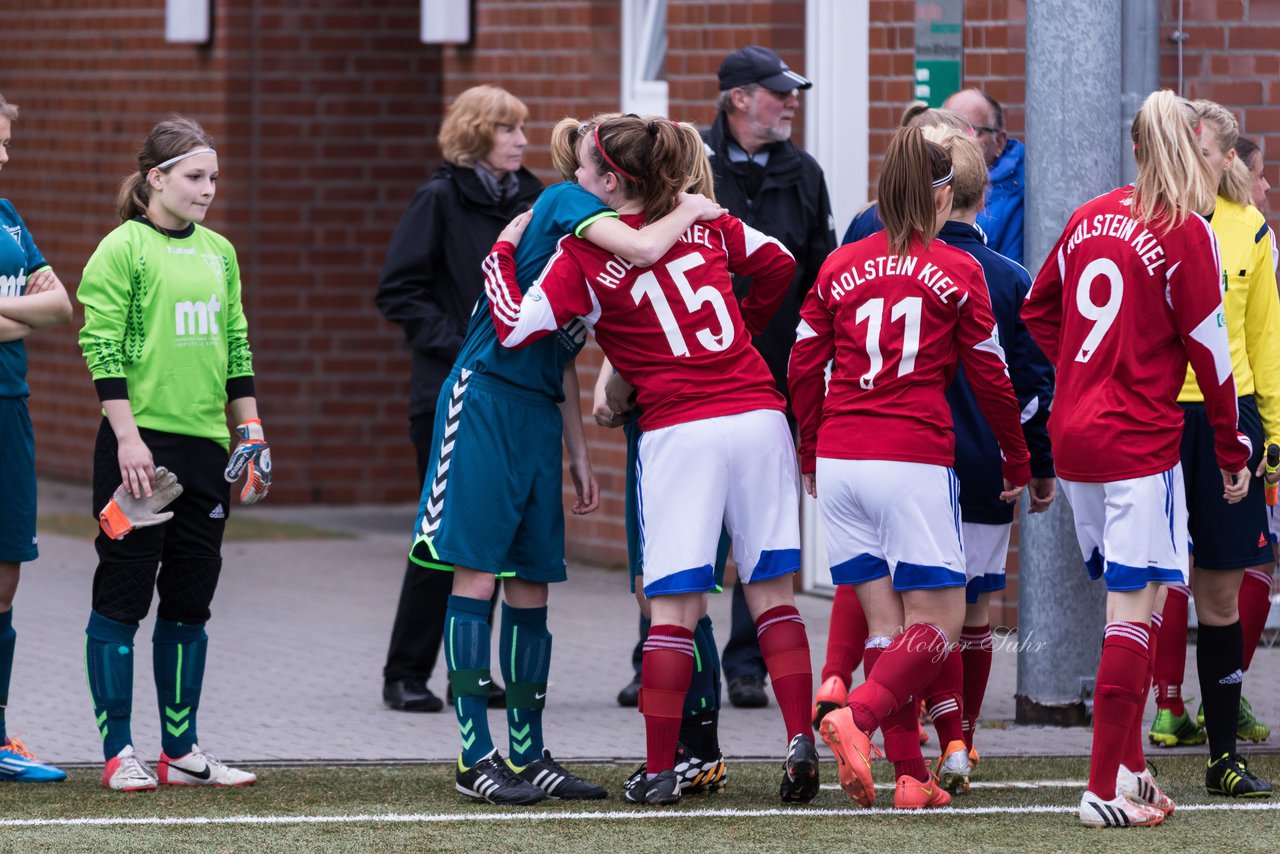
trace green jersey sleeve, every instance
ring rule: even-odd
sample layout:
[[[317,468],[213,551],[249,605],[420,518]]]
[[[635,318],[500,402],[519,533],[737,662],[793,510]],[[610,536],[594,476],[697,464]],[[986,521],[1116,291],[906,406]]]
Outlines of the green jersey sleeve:
[[[76,295],[85,310],[85,323],[79,334],[79,343],[93,380],[126,377],[125,364],[138,358],[145,336],[140,308],[144,299],[135,298],[135,290],[144,285],[135,261],[135,253],[130,245],[129,232],[124,225],[112,232],[100,243],[85,267]]]

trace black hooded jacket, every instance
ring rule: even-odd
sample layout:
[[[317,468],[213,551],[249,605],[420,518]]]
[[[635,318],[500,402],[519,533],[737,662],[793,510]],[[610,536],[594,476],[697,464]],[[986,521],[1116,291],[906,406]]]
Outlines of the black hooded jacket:
[[[446,162],[414,195],[391,240],[376,295],[376,305],[384,317],[400,326],[412,351],[410,417],[434,412],[440,387],[450,371],[462,343],[473,308],[483,289],[482,263],[503,227],[516,215],[530,208],[542,189],[542,183],[524,167],[517,172],[516,194],[498,204],[487,191],[473,169]]]

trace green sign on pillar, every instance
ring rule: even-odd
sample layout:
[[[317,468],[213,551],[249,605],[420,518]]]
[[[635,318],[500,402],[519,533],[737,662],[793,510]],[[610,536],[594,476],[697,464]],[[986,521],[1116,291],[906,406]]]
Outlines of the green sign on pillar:
[[[964,0],[916,0],[915,79],[915,98],[925,102],[931,107],[940,107],[947,97],[961,88],[963,76],[963,42]]]

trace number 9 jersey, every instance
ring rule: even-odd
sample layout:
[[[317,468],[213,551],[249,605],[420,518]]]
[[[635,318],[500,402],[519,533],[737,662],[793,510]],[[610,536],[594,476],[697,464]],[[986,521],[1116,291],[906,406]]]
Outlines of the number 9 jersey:
[[[1076,210],[1034,282],[1022,309],[1023,321],[1058,372],[1055,399],[1048,426],[1058,475],[1068,480],[1099,483],[1143,477],[1166,471],[1179,464],[1183,414],[1177,403],[1189,359],[1198,379],[1215,437],[1215,451],[1220,468],[1233,472],[1245,467],[1251,449],[1237,431],[1237,399],[1222,303],[1222,279],[1216,238],[1206,220],[1192,212],[1177,228],[1142,222],[1133,217],[1131,185],[1093,199]]]
[[[979,407],[996,436],[1003,456],[1003,475],[1013,485],[1025,485],[1030,478],[1029,455],[1021,427],[1020,411],[1010,382],[982,268],[970,255],[935,239],[926,250],[917,242],[906,257],[893,254],[883,231],[854,243],[840,247],[827,258],[804,304],[788,371],[792,403],[800,428],[800,461],[802,473],[814,473],[817,457],[851,460],[885,460],[951,467],[955,459],[955,442],[951,412],[945,392],[962,362]],[[829,385],[824,395],[824,369],[834,358]]]
[[[763,330],[787,292],[796,261],[781,243],[727,214],[715,220],[695,223],[655,265],[643,269],[576,236],[564,237],[534,286],[522,296],[517,285],[511,243],[498,242],[486,263],[486,295],[502,346],[518,348],[551,333],[576,316],[584,318],[615,370],[636,388],[642,430],[648,431],[692,421],[759,410],[785,410],[785,403],[766,364],[749,339]],[[729,273],[753,277],[749,294],[737,305]],[[620,220],[638,230],[645,222],[644,214],[628,214]]]

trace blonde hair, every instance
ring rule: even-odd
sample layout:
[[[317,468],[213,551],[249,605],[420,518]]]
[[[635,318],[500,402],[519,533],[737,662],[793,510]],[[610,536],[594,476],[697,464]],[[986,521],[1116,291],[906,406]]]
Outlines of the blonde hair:
[[[1213,128],[1219,150],[1225,155],[1233,151],[1239,138],[1239,125],[1234,115],[1222,105],[1212,101],[1200,99],[1191,103],[1196,119],[1202,124],[1208,124]],[[1242,157],[1236,155],[1220,177],[1217,190],[1217,194],[1237,204],[1246,205],[1252,204],[1252,181],[1248,165]]]
[[[175,157],[200,148],[214,148],[214,140],[196,121],[180,116],[176,116],[156,125],[147,137],[137,155],[137,170],[124,178],[118,192],[117,201],[117,211],[122,221],[146,215],[151,192],[147,177],[151,169]],[[173,164],[162,171],[167,173],[178,164]]]
[[[942,147],[949,154],[954,173],[951,185],[953,192],[953,208],[958,211],[980,210],[984,202],[986,190],[989,183],[989,175],[983,152],[975,138],[958,129],[935,125],[923,129],[924,138]]]
[[[581,122],[577,119],[570,117],[561,118],[552,129],[550,143],[550,155],[553,166],[565,181],[576,181],[575,173],[579,165],[578,148],[585,135],[594,130],[595,126],[601,122],[622,115],[619,113],[596,113],[592,118]]]
[[[1201,152],[1194,130],[1196,124],[1190,104],[1169,90],[1160,90],[1147,97],[1134,119],[1131,131],[1139,173],[1134,184],[1132,211],[1144,223],[1158,222],[1172,228],[1180,225],[1187,219],[1188,211],[1207,212],[1214,207],[1217,181]]]
[[[976,135],[971,122],[961,114],[952,110],[932,108],[922,101],[915,101],[904,110],[900,122],[900,127],[945,127],[963,132],[971,136]]]
[[[682,191],[705,196],[715,202],[715,188],[714,175],[709,158],[709,149],[695,126],[689,123],[677,122],[676,126],[687,136],[687,148],[690,161],[687,165],[687,181]]]
[[[914,239],[920,239],[926,249],[935,234],[937,216],[934,182],[943,180],[952,169],[951,158],[943,147],[926,139],[921,128],[905,127],[895,132],[888,145],[877,187],[879,212],[893,254],[906,257]]]
[[[19,109],[17,105],[8,103],[1,94],[0,97],[0,116],[11,121],[16,120],[19,116]]]
[[[521,126],[528,118],[528,110],[525,104],[501,87],[483,85],[470,88],[461,93],[448,109],[438,139],[445,160],[458,166],[471,167],[492,150],[496,130],[499,125]]]

